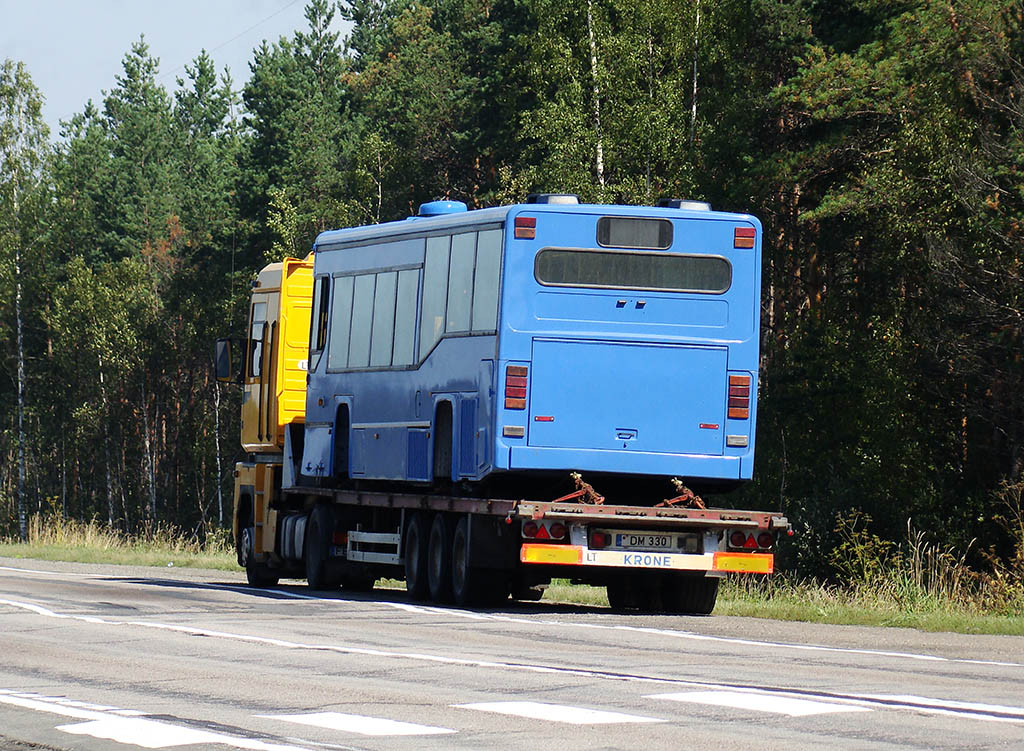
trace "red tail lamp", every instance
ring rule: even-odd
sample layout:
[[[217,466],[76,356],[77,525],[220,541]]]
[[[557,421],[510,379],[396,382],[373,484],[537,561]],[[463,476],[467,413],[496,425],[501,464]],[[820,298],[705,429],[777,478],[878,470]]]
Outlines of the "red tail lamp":
[[[750,249],[754,248],[756,236],[756,230],[752,227],[736,227],[734,230],[734,248],[741,249]]]
[[[521,216],[514,219],[514,235],[515,239],[536,239],[536,225],[537,221],[536,217],[531,217]]]
[[[728,419],[749,419],[751,376],[747,375],[729,375]]]
[[[516,409],[520,410],[526,408],[526,398],[528,383],[528,367],[519,365],[508,365],[506,369],[504,403],[505,409]]]

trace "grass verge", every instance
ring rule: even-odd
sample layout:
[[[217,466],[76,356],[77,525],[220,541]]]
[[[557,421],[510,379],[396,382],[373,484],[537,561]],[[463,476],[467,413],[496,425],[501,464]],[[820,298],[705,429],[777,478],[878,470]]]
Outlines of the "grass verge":
[[[233,548],[225,534],[210,536],[202,542],[173,528],[161,525],[146,527],[139,533],[129,536],[96,521],[83,522],[56,517],[44,519],[34,515],[28,524],[29,540],[24,543],[12,540],[0,541],[0,555],[7,557],[73,562],[145,566],[174,566],[228,570],[237,570]]]

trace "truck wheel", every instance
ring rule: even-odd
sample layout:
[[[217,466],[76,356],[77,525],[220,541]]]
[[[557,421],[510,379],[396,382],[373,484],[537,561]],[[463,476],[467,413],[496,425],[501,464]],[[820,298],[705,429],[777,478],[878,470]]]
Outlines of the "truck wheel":
[[[637,609],[639,605],[633,581],[628,577],[620,577],[609,581],[606,586],[607,597],[611,608],[618,611]]]
[[[305,548],[304,553],[306,576],[309,587],[320,590],[338,588],[340,579],[328,571],[328,562],[333,526],[333,515],[326,505],[317,505],[310,514],[305,533]]]
[[[264,563],[259,563],[254,560],[254,543],[255,535],[253,526],[243,528],[238,546],[238,562],[245,568],[248,585],[259,588],[275,586],[279,583],[280,577]]]
[[[468,515],[463,515],[459,520],[454,531],[452,541],[452,589],[455,602],[461,606],[478,604],[484,601],[486,590],[486,572],[471,565],[469,543],[469,525],[470,521]]]
[[[428,516],[419,512],[414,512],[408,522],[403,543],[403,551],[405,570],[406,589],[412,597],[418,600],[427,600],[430,595],[430,587],[428,573],[428,554],[430,530],[427,523]]]
[[[667,612],[700,615],[709,615],[713,610],[716,602],[720,579],[715,577],[702,577],[690,575],[666,577],[662,591],[662,600]]]
[[[453,599],[452,584],[452,531],[450,523],[446,515],[438,512],[434,517],[430,532],[428,548],[428,577],[431,599],[439,603],[451,603]]]

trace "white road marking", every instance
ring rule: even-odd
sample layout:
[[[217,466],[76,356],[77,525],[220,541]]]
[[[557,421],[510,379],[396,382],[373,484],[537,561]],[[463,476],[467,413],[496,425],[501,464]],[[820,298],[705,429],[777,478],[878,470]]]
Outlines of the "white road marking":
[[[798,717],[830,713],[855,712],[867,712],[872,710],[867,707],[774,695],[762,692],[730,691],[698,691],[651,695],[647,698],[685,702],[788,715],[792,717]]]
[[[353,602],[361,606],[369,605],[390,608],[412,613],[430,614],[481,621],[492,621],[537,626],[551,626],[561,629],[569,628],[616,631],[654,635],[684,640],[712,642],[781,650],[858,655],[941,663],[1001,667],[1024,668],[1024,663],[964,658],[950,658],[929,654],[765,641],[703,634],[679,630],[616,624],[584,623],[543,619],[532,619],[461,610],[452,608],[425,606],[399,602],[382,602],[362,600],[353,601],[313,595],[307,595],[278,588],[271,588],[263,591],[287,598],[345,605]],[[0,571],[5,570],[54,576],[92,577],[110,580],[110,575],[37,571],[12,567],[0,567]],[[252,589],[241,585],[189,582],[192,587],[251,594]],[[137,577],[115,577],[116,579],[137,580]]]
[[[260,718],[277,720],[370,736],[403,736],[448,734],[458,732],[448,728],[423,725],[374,717],[333,712],[314,713],[293,715],[255,715]]]
[[[144,719],[139,712],[114,708],[86,709],[87,704],[50,696],[0,689],[0,703],[76,719],[84,722],[58,726],[57,729],[70,734],[83,735],[148,748],[162,748],[199,743],[216,744],[251,751],[310,751],[309,747],[271,743],[240,736],[202,730],[161,720]]]
[[[131,627],[155,629],[195,636],[202,636],[291,649],[408,660],[490,669],[661,685],[690,688],[701,691],[713,691],[758,690],[753,688],[680,679],[662,678],[575,667],[494,661],[411,652],[351,647],[333,644],[314,644],[148,621],[122,621],[89,616],[61,614],[35,604],[0,598],[0,604],[27,610],[41,616],[118,627]],[[948,714],[977,719],[992,719],[1014,722],[1024,722],[1024,708],[1010,707],[1010,715],[995,713],[990,717],[977,710],[935,705],[936,700],[924,699],[924,704],[885,699],[873,696],[821,691],[803,691],[787,688],[784,692],[765,691],[772,694],[782,693],[797,698],[808,697],[812,700],[829,700],[870,706]],[[943,662],[966,662],[962,660],[948,660],[944,658],[931,658]],[[442,609],[442,613],[450,615],[454,612]]]
[[[1024,723],[1024,708],[1020,707],[956,701],[930,698],[911,695],[883,695],[863,695],[858,697],[866,701],[875,702],[885,706],[895,705],[901,708],[910,708],[927,713],[958,716],[968,715],[979,720]]]
[[[666,722],[661,719],[603,710],[598,710],[557,704],[526,701],[506,701],[504,702],[490,702],[450,705],[454,707],[510,715],[545,721],[580,725],[589,724],[651,723]]]

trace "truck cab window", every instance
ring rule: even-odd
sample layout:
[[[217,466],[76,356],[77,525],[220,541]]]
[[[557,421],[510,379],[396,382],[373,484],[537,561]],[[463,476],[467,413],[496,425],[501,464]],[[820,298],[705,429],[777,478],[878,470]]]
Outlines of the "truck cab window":
[[[259,378],[262,374],[263,347],[266,324],[267,302],[254,302],[252,306],[250,330],[250,345],[249,350],[250,354],[248,366],[248,377],[253,378]]]

